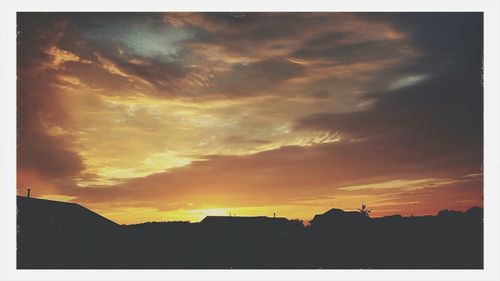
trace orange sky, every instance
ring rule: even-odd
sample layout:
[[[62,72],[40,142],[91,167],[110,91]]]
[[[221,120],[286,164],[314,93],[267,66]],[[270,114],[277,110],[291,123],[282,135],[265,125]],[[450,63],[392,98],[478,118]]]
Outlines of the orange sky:
[[[17,191],[23,195],[30,186],[35,197],[77,202],[119,223],[176,220],[200,221],[206,215],[276,215],[306,220],[331,208],[355,209],[365,202],[376,216],[399,213],[405,215],[434,214],[441,209],[465,209],[482,204],[483,185],[482,164],[482,15],[472,13],[137,13],[18,13],[18,90]]]

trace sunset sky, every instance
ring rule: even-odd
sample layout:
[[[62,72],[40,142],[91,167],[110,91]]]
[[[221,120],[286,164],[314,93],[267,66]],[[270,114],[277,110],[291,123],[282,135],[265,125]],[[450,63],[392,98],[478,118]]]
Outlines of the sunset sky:
[[[18,13],[17,70],[17,194],[24,195],[29,186],[34,197],[77,202],[119,223],[180,220],[199,221],[207,215],[274,215],[307,220],[334,207],[352,210],[366,203],[374,216],[434,214],[443,208],[461,210],[483,205],[483,88],[482,83],[483,13]]]

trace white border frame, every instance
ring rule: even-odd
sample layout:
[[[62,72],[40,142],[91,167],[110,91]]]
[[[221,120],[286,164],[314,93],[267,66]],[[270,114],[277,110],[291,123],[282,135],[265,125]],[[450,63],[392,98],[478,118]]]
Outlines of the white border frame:
[[[330,1],[276,0],[259,1],[213,0],[190,0],[168,1],[98,0],[76,1],[50,0],[46,1],[34,0],[0,0],[1,53],[0,58],[0,122],[1,157],[0,168],[0,280],[88,280],[92,279],[105,280],[162,280],[166,279],[187,280],[197,279],[212,280],[253,280],[261,278],[295,280],[330,280],[335,277],[344,280],[411,280],[434,279],[469,280],[500,280],[500,199],[500,148],[500,101],[499,97],[500,57],[500,0],[448,1],[427,0],[415,1],[380,0]],[[15,214],[16,170],[16,13],[19,11],[177,11],[347,11],[351,12],[402,11],[467,11],[484,12],[484,111],[485,115],[484,162],[485,250],[484,270],[125,270],[16,270],[16,229]]]

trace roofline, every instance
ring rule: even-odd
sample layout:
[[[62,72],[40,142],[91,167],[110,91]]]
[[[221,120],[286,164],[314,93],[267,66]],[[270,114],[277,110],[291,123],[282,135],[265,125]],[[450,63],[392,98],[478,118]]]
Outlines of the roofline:
[[[100,217],[105,220],[110,222],[117,226],[121,224],[119,224],[108,218],[107,218],[100,214],[78,203],[72,202],[68,202],[52,200],[38,198],[28,197],[24,196],[16,195],[17,199],[35,200],[49,202],[53,204],[61,204],[72,205],[77,207],[82,208]]]
[[[17,199],[20,199],[35,200],[43,201],[55,203],[64,204],[81,205],[79,204],[74,202],[70,202],[60,201],[46,199],[31,197],[16,195]]]

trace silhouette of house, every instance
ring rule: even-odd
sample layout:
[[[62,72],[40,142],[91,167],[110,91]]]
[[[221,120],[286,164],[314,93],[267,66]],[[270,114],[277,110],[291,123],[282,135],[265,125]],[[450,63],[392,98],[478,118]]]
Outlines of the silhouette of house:
[[[272,217],[260,216],[206,216],[200,223],[207,224],[253,224],[258,223],[256,224],[279,223],[285,223],[289,220],[285,218],[276,217],[270,218]]]
[[[285,218],[276,217],[256,216],[241,217],[231,216],[206,216],[199,224],[206,229],[214,229],[226,231],[252,231],[253,233],[258,232],[289,232],[295,226],[292,222]]]
[[[28,227],[34,229],[38,232],[42,231],[47,232],[70,232],[92,229],[109,229],[118,227],[118,224],[76,203],[72,203],[25,197],[17,196],[17,222],[21,232]]]
[[[311,227],[315,227],[330,226],[333,224],[354,224],[366,221],[370,219],[357,211],[345,211],[341,209],[333,208],[328,211],[322,214],[318,214],[314,216],[314,218],[310,221]]]
[[[374,218],[373,219],[374,221],[379,222],[390,223],[394,223],[401,222],[407,219],[407,218],[402,217],[402,216],[398,214],[396,215],[391,215],[382,217]]]
[[[484,213],[483,208],[479,207],[470,207],[464,214],[465,216],[472,219],[476,219],[478,221],[482,221],[484,216]]]
[[[95,267],[94,263],[104,262],[109,252],[102,250],[117,238],[119,238],[120,226],[112,221],[78,204],[26,197],[17,196],[17,262],[18,268],[84,268]]]

